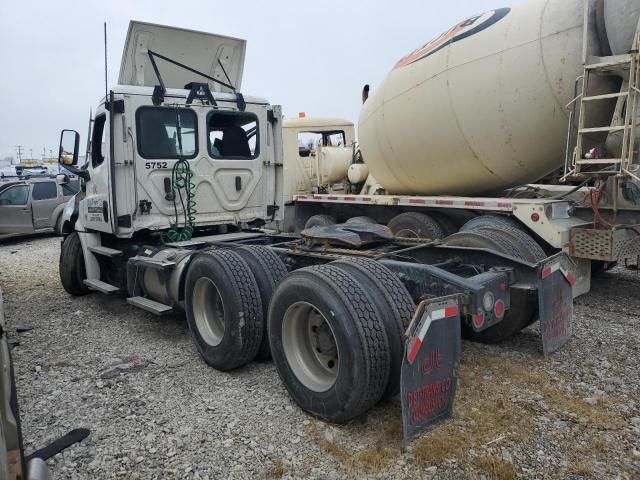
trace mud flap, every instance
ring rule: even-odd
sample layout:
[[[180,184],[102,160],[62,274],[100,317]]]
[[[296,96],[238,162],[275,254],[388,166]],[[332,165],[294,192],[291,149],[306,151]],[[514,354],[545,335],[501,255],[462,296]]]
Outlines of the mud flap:
[[[539,265],[539,274],[540,282],[538,290],[540,325],[541,336],[544,356],[549,355],[561,348],[569,339],[572,333],[573,303],[572,287],[576,283],[577,279],[574,273],[575,269],[573,263],[565,254],[561,253],[550,258]]]
[[[404,439],[406,445],[417,436],[431,427],[451,417],[457,386],[461,347],[460,309],[457,296],[421,301],[408,329],[401,373],[401,395]]]

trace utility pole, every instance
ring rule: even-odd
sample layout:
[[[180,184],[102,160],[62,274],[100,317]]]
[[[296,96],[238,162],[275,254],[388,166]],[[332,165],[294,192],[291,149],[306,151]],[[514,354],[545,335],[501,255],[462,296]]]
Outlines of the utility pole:
[[[16,154],[18,158],[19,163],[23,162],[22,161],[22,156],[24,149],[25,148],[21,145],[17,145],[15,146],[16,152]]]

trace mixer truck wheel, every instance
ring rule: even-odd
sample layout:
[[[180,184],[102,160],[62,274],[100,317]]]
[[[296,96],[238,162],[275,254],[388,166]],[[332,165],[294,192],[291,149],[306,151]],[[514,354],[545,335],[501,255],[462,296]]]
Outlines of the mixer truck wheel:
[[[427,214],[415,212],[405,212],[394,217],[387,225],[392,231],[397,238],[412,238],[439,239],[445,236],[443,230],[436,220]]]
[[[263,318],[266,322],[270,300],[278,284],[287,274],[287,269],[284,263],[278,255],[271,249],[264,246],[257,245],[255,246],[246,246],[233,250],[237,254],[242,257],[249,266],[256,280],[261,299],[263,311]],[[271,359],[271,354],[266,324],[263,333],[260,348],[255,359],[261,361]]]
[[[352,225],[357,224],[363,225],[361,224],[377,224],[378,222],[370,217],[364,216],[357,216],[349,219],[344,223]]]
[[[81,242],[78,233],[74,231],[65,238],[62,244],[59,262],[59,275],[64,289],[70,294],[74,296],[82,296],[91,292],[84,284],[86,277],[84,258]]]
[[[207,364],[219,370],[230,370],[245,365],[254,359],[260,348],[264,329],[263,311],[259,288],[248,264],[240,255],[230,250],[220,249],[198,254],[192,261],[187,272],[185,283],[185,307],[188,325],[197,348]]]
[[[511,306],[506,313],[504,319],[497,324],[481,332],[474,332],[471,326],[464,322],[462,324],[462,336],[467,339],[487,343],[498,343],[506,340],[519,331],[525,328],[534,322],[537,316],[537,296],[519,289],[512,289]],[[446,239],[446,245],[486,249],[509,255],[528,261],[525,257],[533,252],[527,252],[526,247],[509,237],[502,231],[486,229],[477,229],[479,230],[462,232],[451,236]]]
[[[412,318],[415,309],[415,305],[409,293],[404,285],[394,273],[383,265],[373,260],[364,258],[350,258],[330,263],[351,274],[364,289],[369,296],[370,302],[381,315],[389,342],[390,366],[390,372],[388,384],[382,400],[390,399],[399,392],[402,361],[404,350],[404,333]]]
[[[443,213],[439,212],[429,212],[429,216],[433,217],[440,226],[442,230],[445,237],[453,234],[458,232],[459,230],[458,226],[455,223],[449,216]]]
[[[321,265],[299,269],[289,274],[279,285],[272,299],[269,311],[269,334],[274,364],[287,390],[302,409],[331,422],[344,423],[364,413],[380,400],[388,384],[390,367],[389,344],[382,319],[363,288],[352,275],[336,266]]]
[[[524,231],[522,226],[514,220],[504,215],[491,214],[479,216],[470,220],[463,225],[460,230],[461,232],[470,231],[480,228],[500,228],[505,227],[518,229]]]
[[[319,227],[333,225],[337,223],[336,219],[332,216],[324,214],[320,214],[318,215],[314,215],[309,218],[305,224],[304,230],[314,227],[321,226]]]
[[[492,232],[495,234],[504,236],[515,246],[520,257],[532,263],[536,263],[545,259],[547,256],[542,248],[531,236],[519,229],[504,226],[502,227],[489,228],[489,227],[472,230],[479,233]]]

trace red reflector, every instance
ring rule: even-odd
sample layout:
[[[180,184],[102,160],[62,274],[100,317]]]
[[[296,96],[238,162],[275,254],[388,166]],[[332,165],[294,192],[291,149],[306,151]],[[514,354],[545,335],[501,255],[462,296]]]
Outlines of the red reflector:
[[[336,196],[328,196],[327,199],[330,200],[335,201],[333,200],[338,200],[338,197]]]
[[[451,307],[447,307],[445,310],[445,318],[447,318],[455,316],[458,314],[458,308],[457,306],[453,306]]]
[[[506,291],[507,287],[508,286],[504,283],[500,283],[499,287],[501,291]]]
[[[421,347],[422,343],[422,342],[419,337],[416,337],[413,342],[411,349],[408,354],[408,360],[411,365],[414,361]]]
[[[496,317],[501,319],[504,317],[505,311],[505,305],[503,301],[499,300],[495,303],[494,308],[494,313]]]
[[[436,200],[436,204],[439,205],[452,205],[454,204],[452,200]]]
[[[572,272],[567,272],[567,273],[565,276],[566,279],[571,286],[572,286],[577,282],[577,278],[575,276]]]
[[[426,202],[425,200],[417,199],[410,199],[409,202],[411,204],[417,204],[422,205],[426,204]]]
[[[542,279],[544,279],[551,275],[552,274],[552,270],[550,266],[547,266],[543,269],[542,274]]]
[[[534,212],[531,216],[531,220],[534,222],[538,222],[540,218],[539,214],[535,213]]]
[[[484,323],[484,314],[481,312],[472,316],[472,320],[473,324],[476,329],[481,328]]]

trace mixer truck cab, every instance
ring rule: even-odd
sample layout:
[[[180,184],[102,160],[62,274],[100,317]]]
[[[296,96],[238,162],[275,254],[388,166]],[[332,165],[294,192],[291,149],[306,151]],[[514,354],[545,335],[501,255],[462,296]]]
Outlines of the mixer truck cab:
[[[64,225],[65,231],[91,232],[92,242],[105,243],[116,239],[165,232],[173,239],[185,239],[199,229],[219,230],[229,225],[258,225],[279,214],[275,168],[277,152],[280,147],[280,107],[271,105],[263,98],[241,95],[240,91],[245,51],[245,40],[132,22],[127,37],[118,84],[100,101],[90,125],[90,137],[87,141],[87,162],[81,170],[85,185]],[[61,151],[73,152],[74,165],[78,157],[79,134],[66,130],[61,136]]]

